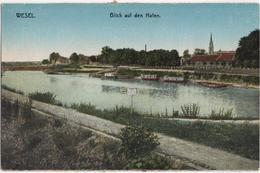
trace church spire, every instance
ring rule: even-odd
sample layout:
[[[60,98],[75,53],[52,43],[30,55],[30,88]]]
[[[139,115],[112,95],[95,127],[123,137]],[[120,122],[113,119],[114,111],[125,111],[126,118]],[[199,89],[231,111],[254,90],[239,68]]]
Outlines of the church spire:
[[[209,50],[209,55],[215,54],[214,53],[214,48],[212,36],[212,32],[210,36]]]

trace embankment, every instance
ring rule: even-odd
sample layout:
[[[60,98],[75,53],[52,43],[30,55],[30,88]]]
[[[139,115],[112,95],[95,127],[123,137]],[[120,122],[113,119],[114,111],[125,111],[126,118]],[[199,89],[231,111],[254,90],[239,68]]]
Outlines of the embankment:
[[[206,169],[229,170],[254,170],[258,169],[259,165],[258,160],[254,160],[242,157],[238,155],[229,153],[221,150],[206,146],[187,141],[157,133],[160,141],[160,145],[157,149],[158,153],[174,158],[179,158],[185,161],[187,165],[197,169]],[[93,116],[86,114],[80,113],[74,110],[61,107],[40,102],[36,101],[32,101],[32,107],[34,111],[43,115],[65,119],[73,123],[90,129],[96,132],[107,136],[111,136],[111,138],[117,139],[119,133],[121,129],[124,125],[119,124]],[[14,93],[2,89],[2,97],[12,101],[16,101],[23,102],[28,101],[28,97]]]

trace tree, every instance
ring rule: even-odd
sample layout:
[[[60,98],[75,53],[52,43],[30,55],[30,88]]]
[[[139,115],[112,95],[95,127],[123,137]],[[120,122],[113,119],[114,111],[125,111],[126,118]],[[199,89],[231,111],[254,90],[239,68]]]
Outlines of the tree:
[[[259,44],[259,29],[252,31],[249,35],[241,38],[239,42],[239,46],[236,51],[236,57],[235,55],[236,65],[242,67],[248,67],[259,68],[259,49],[260,51]]]
[[[99,62],[106,64],[119,65],[136,65],[157,66],[176,66],[180,64],[180,58],[178,53],[177,50],[172,50],[170,51],[161,49],[157,50],[152,50],[148,52],[142,51],[144,50],[138,51],[131,49],[127,48],[119,49],[114,50],[107,46],[103,47],[101,53],[100,57]]]
[[[201,49],[197,48],[194,50],[194,55],[204,55],[206,53],[205,49]]]
[[[71,54],[70,59],[71,63],[74,64],[78,64],[80,59],[81,58],[77,55],[78,54],[74,52],[74,53]]]
[[[112,51],[113,53],[113,49],[112,49],[108,46],[104,46],[106,47],[103,47],[101,51],[100,62],[104,63],[105,64],[109,63],[109,56],[110,58]]]
[[[50,63],[48,59],[43,59],[42,62],[42,64],[49,64]]]
[[[170,65],[179,66],[180,64],[181,56],[180,58],[178,51],[174,49],[170,51],[170,53],[172,60],[172,64]]]
[[[51,64],[55,64],[57,60],[60,56],[59,53],[56,53],[54,52],[50,54],[49,57],[49,61]]]
[[[183,58],[187,60],[188,59],[190,59],[191,55],[189,54],[189,50],[187,49],[185,50],[184,50],[183,54]]]

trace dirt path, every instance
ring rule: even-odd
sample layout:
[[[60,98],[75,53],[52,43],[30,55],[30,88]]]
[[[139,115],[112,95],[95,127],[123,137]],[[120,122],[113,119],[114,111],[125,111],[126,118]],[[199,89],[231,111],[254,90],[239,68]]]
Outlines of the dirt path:
[[[180,139],[172,137],[167,136],[162,134],[158,134],[160,141],[160,145],[157,149],[158,152],[170,156],[181,158],[186,160],[191,163],[208,169],[227,170],[257,170],[259,167],[259,161],[245,158],[238,155],[232,154],[221,150],[198,144]],[[112,136],[117,137],[121,129],[124,125],[119,124],[93,116],[81,113],[78,112],[72,109],[69,109],[36,101],[32,101],[32,107],[37,110],[50,116],[55,116],[60,117],[95,130]],[[28,98],[24,96],[4,90],[2,90],[2,97],[6,98],[13,101],[17,100],[22,102],[28,100]]]

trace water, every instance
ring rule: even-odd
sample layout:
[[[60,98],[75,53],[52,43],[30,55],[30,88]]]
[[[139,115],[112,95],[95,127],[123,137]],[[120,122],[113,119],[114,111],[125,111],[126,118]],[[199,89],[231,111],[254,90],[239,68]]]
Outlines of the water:
[[[184,104],[197,103],[200,107],[200,116],[208,116],[212,110],[219,110],[220,108],[229,109],[233,108],[233,112],[236,116],[251,117],[258,117],[259,113],[259,94],[258,89],[247,89],[230,87],[214,89],[212,88],[208,88],[194,84],[185,84],[167,83],[152,81],[130,80],[122,80],[118,81],[108,80],[103,80],[96,78],[92,78],[85,74],[57,75],[49,75],[39,71],[9,71],[4,73],[2,80],[3,84],[15,89],[24,91],[26,94],[37,91],[42,92],[52,92],[57,96],[56,99],[68,104],[73,103],[90,103],[97,106],[97,108],[114,108],[116,105],[121,106],[119,105],[130,107],[131,101],[130,96],[126,93],[127,88],[137,88],[137,95],[133,97],[133,106],[138,112],[154,113],[165,113],[167,108],[168,115],[171,115],[173,110],[181,110],[180,106]]]

